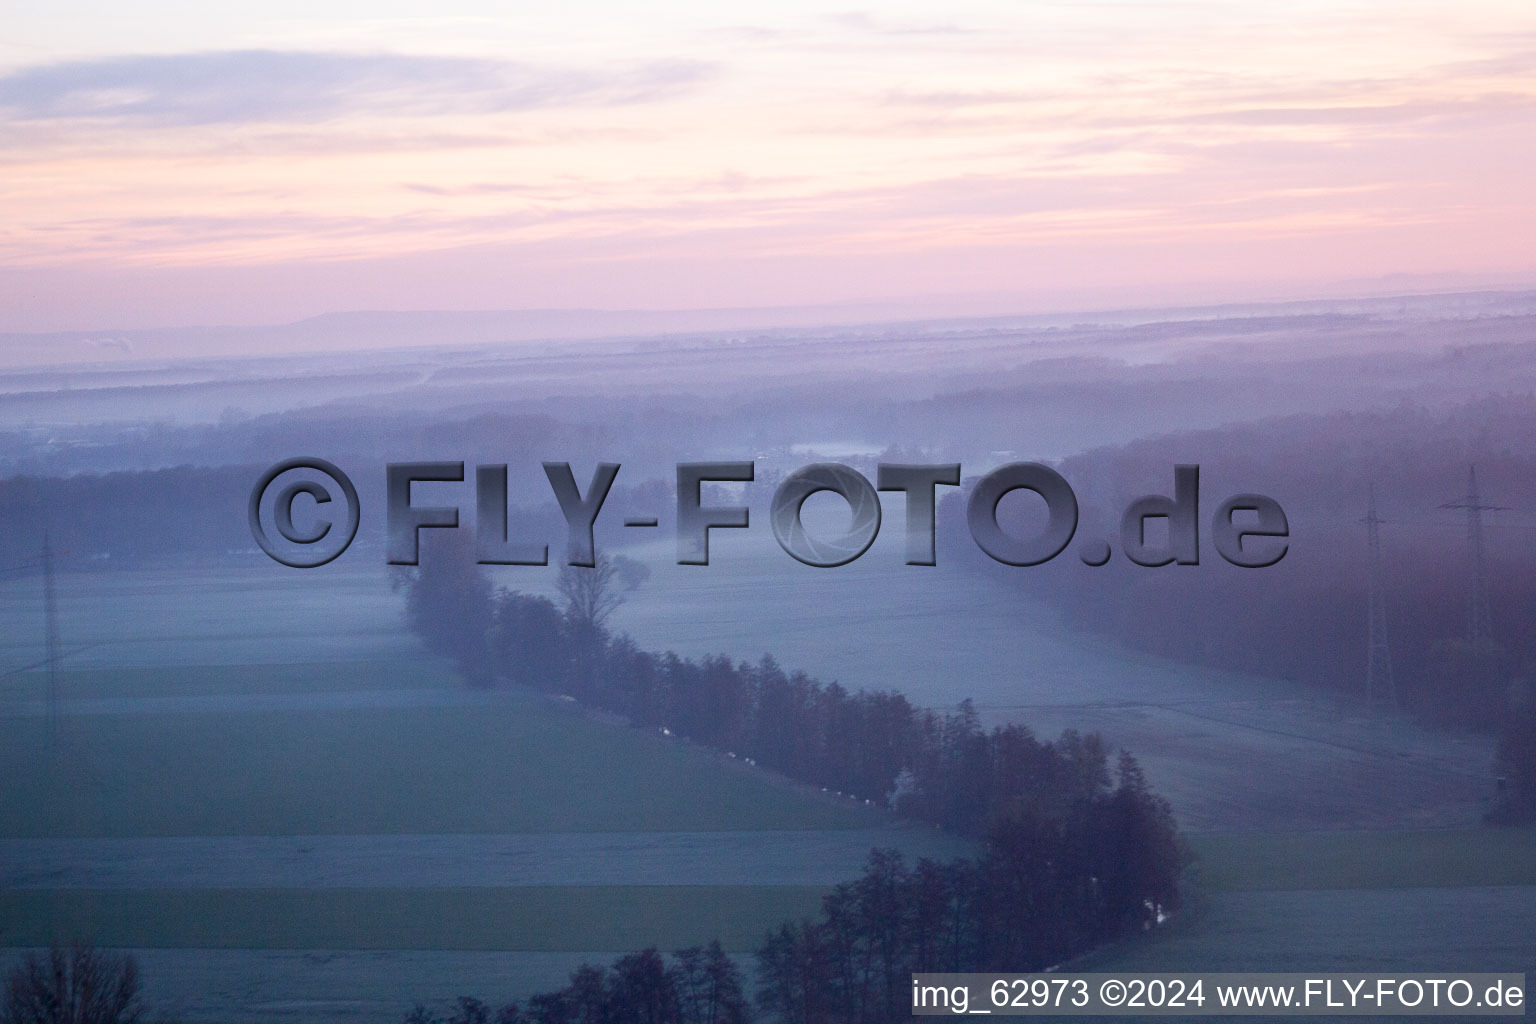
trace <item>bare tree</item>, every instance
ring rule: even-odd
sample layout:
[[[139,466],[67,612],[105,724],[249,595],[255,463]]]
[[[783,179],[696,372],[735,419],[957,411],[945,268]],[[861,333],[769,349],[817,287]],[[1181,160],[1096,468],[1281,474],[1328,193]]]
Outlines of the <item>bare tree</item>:
[[[139,1000],[140,982],[136,961],[130,956],[120,956],[78,944],[66,949],[54,945],[47,954],[29,953],[7,978],[0,1016],[0,1024],[137,1024],[144,1012]]]
[[[620,566],[609,556],[599,555],[594,567],[562,566],[558,579],[558,587],[564,600],[567,618],[578,635],[597,635],[603,632],[607,621],[614,611],[625,602],[625,594],[622,584]]]

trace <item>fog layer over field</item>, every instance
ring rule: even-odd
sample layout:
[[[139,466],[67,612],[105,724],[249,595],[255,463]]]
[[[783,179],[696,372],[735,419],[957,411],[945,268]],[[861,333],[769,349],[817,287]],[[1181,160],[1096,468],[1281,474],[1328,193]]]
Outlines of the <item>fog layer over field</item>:
[[[1497,798],[1490,723],[1441,715],[1453,676],[1435,661],[1461,633],[1461,519],[1436,512],[1437,556],[1397,561],[1391,623],[1409,622],[1400,708],[1369,707],[1362,699],[1365,648],[1333,622],[1364,628],[1364,555],[1347,543],[1375,472],[1396,516],[1453,500],[1477,460],[1508,510],[1491,560],[1501,601],[1497,695],[1525,672],[1531,543],[1519,487],[1536,448],[1536,297],[1502,294],[1223,309],[573,339],[561,331],[517,342],[495,317],[345,318],[291,329],[313,349],[332,334],[397,329],[422,348],[222,361],[171,358],[187,338],[127,338],[110,362],[78,363],[80,338],[59,339],[60,366],[16,366],[0,376],[0,747],[9,784],[0,799],[0,947],[39,945],[64,928],[143,950],[151,995],[191,1019],[383,1019],[457,985],[499,999],[561,984],[578,956],[721,940],[743,953],[780,921],[813,913],[827,885],[854,876],[872,845],[945,859],[971,844],[895,818],[883,793],[841,794],[787,781],[739,758],[524,689],[471,683],[409,630],[403,570],[384,565],[384,464],[410,460],[465,461],[470,483],[417,486],[416,504],[457,504],[473,529],[475,463],[508,464],[512,531],[561,553],[566,530],[540,462],[569,461],[583,490],[598,461],[623,464],[597,529],[598,547],[639,567],[607,625],[645,650],[776,663],[848,689],[897,690],[917,706],[948,711],[970,699],[983,724],[1022,722],[1046,739],[1073,728],[1132,751],[1211,865],[1210,932],[1178,933],[1189,963],[1253,926],[1355,908],[1316,954],[1331,964],[1410,966],[1420,947],[1384,937],[1436,916],[1443,946],[1446,908],[1417,898],[1420,889],[1458,885],[1532,926],[1526,860],[1511,874],[1460,860],[1406,830],[1475,827]],[[1082,505],[1082,536],[1112,529],[1131,492],[1172,492],[1174,462],[1203,464],[1202,523],[1229,492],[1273,493],[1290,512],[1292,555],[1275,570],[1237,570],[1204,544],[1200,566],[1089,568],[1072,548],[1039,570],[989,564],[963,531],[961,493],[996,465],[1039,458],[1063,465]],[[783,474],[814,460],[846,461],[874,479],[876,462],[963,464],[966,488],[941,488],[938,566],[905,566],[902,496],[885,494],[880,537],[857,562],[824,570],[797,563],[773,540],[766,504]],[[363,512],[357,543],[329,566],[290,570],[256,551],[245,519],[248,491],[264,467],[297,454],[329,458],[357,480]],[[753,462],[755,483],[706,488],[706,504],[750,504],[751,528],[712,531],[710,566],[676,565],[674,466],[706,458]],[[1348,850],[1290,847],[1272,834],[1390,829],[1396,844],[1372,856],[1446,867],[1391,876],[1410,896],[1366,893]],[[1455,937],[1472,962],[1510,970],[1511,931],[1468,924]],[[491,567],[494,586],[559,599],[557,565]],[[59,662],[50,674],[41,555],[46,534],[54,575]],[[809,528],[836,533],[848,514],[825,494],[806,504]],[[1002,512],[1015,526],[1039,515],[1017,494]],[[624,529],[625,515],[655,515],[656,529]],[[1171,969],[1155,949],[1124,962]],[[1236,859],[1254,871],[1217,876]]]

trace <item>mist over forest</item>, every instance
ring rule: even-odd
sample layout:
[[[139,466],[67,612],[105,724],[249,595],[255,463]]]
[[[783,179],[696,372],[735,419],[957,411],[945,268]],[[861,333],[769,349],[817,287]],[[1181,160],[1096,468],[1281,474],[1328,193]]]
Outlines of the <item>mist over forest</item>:
[[[1380,869],[1388,889],[1522,875],[1488,843],[1447,855],[1442,837],[1536,813],[1536,292],[919,322],[618,333],[623,318],[363,314],[219,335],[336,348],[332,354],[181,358],[197,332],[23,338],[15,350],[58,356],[0,371],[0,563],[0,698],[13,766],[61,763],[2,796],[0,897],[12,910],[0,946],[42,946],[58,921],[98,928],[101,946],[147,950],[173,1001],[215,982],[189,942],[239,947],[227,984],[254,985],[285,948],[416,951],[347,975],[365,1002],[400,1017],[381,976],[431,1001],[440,975],[552,1022],[657,985],[690,1006],[713,977],[730,1015],[879,1022],[902,1007],[904,977],[932,961],[997,970],[1139,955],[1135,939],[1176,913],[1198,922],[1221,885],[1311,893],[1313,918],[1347,926],[1327,894],[1344,879]],[[776,485],[811,462],[841,462],[875,481],[880,464],[962,464],[962,483],[936,489],[936,566],[906,565],[903,496],[884,493],[879,538],[851,564],[813,569],[780,550],[768,514]],[[356,543],[313,571],[280,567],[257,547],[246,515],[253,485],[268,467],[296,455],[329,459],[355,481],[362,513]],[[966,520],[976,481],[1004,464],[1038,461],[1063,475],[1079,503],[1074,540],[1046,565],[1006,566],[981,551]],[[1198,564],[1133,565],[1122,550],[1121,514],[1142,495],[1172,495],[1179,465],[1199,465]],[[415,484],[414,505],[458,507],[458,530],[423,530],[419,566],[386,565],[386,463],[464,462],[465,480]],[[750,528],[712,530],[710,566],[678,565],[676,467],[696,461],[751,462],[751,483],[705,483],[704,505],[749,507]],[[1288,519],[1285,557],[1267,568],[1241,568],[1216,553],[1210,517],[1227,496],[1272,497]],[[595,525],[596,568],[561,568],[569,534],[543,463],[568,462],[583,493],[598,463],[621,464]],[[508,539],[549,546],[550,565],[476,565],[476,466],[507,465]],[[1393,682],[1368,681],[1370,553],[1365,519],[1372,500],[1380,521],[1380,579]],[[1022,490],[997,504],[999,525],[1020,538],[1043,529],[1044,503]],[[547,932],[545,894],[565,887],[599,910]],[[210,903],[187,919],[136,899],[146,890],[186,888]],[[820,493],[803,506],[809,534],[844,529],[847,505]],[[220,900],[259,881],[263,932]],[[1484,587],[1475,584],[1467,503],[1475,466]],[[1251,968],[1212,925],[1200,962]],[[1370,834],[1404,845],[1387,857],[1326,838]],[[1377,935],[1373,963],[1400,967],[1413,957]],[[224,995],[184,1004],[212,1020],[240,1001]],[[489,1006],[465,996],[452,1020],[488,1020]],[[305,890],[332,901],[321,915],[281,894]],[[1101,537],[1114,549],[1106,566],[1078,555]],[[324,515],[308,498],[292,506],[301,527]],[[923,909],[890,917],[889,891]],[[288,965],[281,985],[316,986]],[[450,971],[423,951],[455,951]],[[433,911],[399,908],[427,892]],[[1391,911],[1421,913],[1416,894]]]
[[[1503,687],[1532,661],[1536,502],[1536,296],[1528,292],[1111,315],[688,335],[656,339],[524,342],[261,360],[111,363],[9,372],[0,420],[0,559],[33,558],[47,530],[65,565],[97,569],[180,559],[256,558],[241,509],[260,469],[291,454],[320,454],[352,472],[367,510],[381,510],[383,463],[434,460],[508,464],[512,531],[558,545],[565,529],[540,463],[571,460],[581,481],[598,460],[623,464],[598,526],[600,545],[623,549],[638,540],[617,524],[626,515],[655,515],[671,533],[675,463],[708,459],[756,460],[757,480],[744,489],[762,531],[774,482],[809,461],[841,460],[873,477],[877,462],[961,462],[965,486],[940,490],[941,558],[999,578],[1057,609],[1073,627],[1166,657],[1277,677],[1348,694],[1360,691],[1364,646],[1366,491],[1376,489],[1403,703],[1432,719],[1488,726],[1498,719]],[[1174,464],[1200,464],[1204,517],[1225,494],[1256,490],[1275,498],[1289,515],[1293,541],[1283,563],[1263,571],[1238,571],[1206,552],[1205,565],[1144,569],[1119,558],[1093,572],[1067,554],[1045,566],[1020,569],[992,564],[964,534],[962,497],[983,471],[1016,459],[1050,461],[1072,482],[1081,506],[1080,536],[1115,534],[1120,511],[1138,494],[1171,493]],[[1441,507],[1464,495],[1471,465],[1487,502],[1487,567],[1497,651],[1465,651],[1466,517]],[[383,515],[365,515],[355,558],[378,557]],[[486,316],[441,314],[432,327],[484,335]],[[1476,663],[1476,696],[1446,697],[1444,680]],[[466,529],[474,523],[470,483],[433,491],[461,504]],[[911,573],[879,548],[864,557]],[[373,331],[391,322],[381,313],[363,321]],[[1019,529],[1029,530],[1031,510],[1019,504]]]

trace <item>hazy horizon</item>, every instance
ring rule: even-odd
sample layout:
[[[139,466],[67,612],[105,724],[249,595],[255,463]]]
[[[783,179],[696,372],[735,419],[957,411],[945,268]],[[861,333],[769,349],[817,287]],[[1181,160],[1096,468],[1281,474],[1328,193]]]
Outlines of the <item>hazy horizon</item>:
[[[0,329],[0,370],[19,371],[198,361],[240,361],[285,356],[316,357],[481,348],[512,344],[603,342],[667,343],[741,331],[775,332],[918,329],[941,324],[1052,327],[1163,322],[1323,311],[1401,313],[1410,306],[1440,314],[1444,304],[1522,310],[1536,293],[1536,279],[1523,286],[1454,289],[1434,286],[1369,289],[1356,282],[1285,297],[1228,297],[1224,300],[1105,303],[1099,306],[1038,305],[1002,297],[846,302],[826,305],[676,309],[531,308],[509,309],[337,309],[294,320],[247,323],[90,327],[37,331]]]
[[[641,12],[616,5],[514,12],[460,0],[425,16],[403,4],[351,12],[280,3],[245,12],[158,4],[130,9],[81,0],[15,12],[0,50],[0,120],[7,172],[0,193],[0,330],[57,330],[286,322],[341,309],[756,309],[900,301],[936,311],[1002,295],[1015,311],[1305,297],[1341,281],[1439,280],[1452,291],[1536,281],[1524,168],[1532,164],[1536,9],[1499,0],[1472,0],[1449,14],[1433,4],[958,4],[935,16],[920,3],[830,12],[805,3],[731,12],[697,3]]]

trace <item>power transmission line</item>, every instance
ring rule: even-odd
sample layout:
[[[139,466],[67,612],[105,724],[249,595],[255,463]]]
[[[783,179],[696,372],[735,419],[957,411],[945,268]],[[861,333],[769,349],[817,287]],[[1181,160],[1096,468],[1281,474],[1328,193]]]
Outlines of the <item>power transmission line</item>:
[[[1369,486],[1367,515],[1359,521],[1366,524],[1368,537],[1368,660],[1366,680],[1366,702],[1369,707],[1381,703],[1394,710],[1398,706],[1387,627],[1385,582],[1383,574],[1379,528],[1385,521],[1378,515],[1373,484]]]
[[[1440,509],[1461,510],[1466,512],[1469,569],[1468,574],[1467,643],[1475,648],[1492,640],[1490,605],[1485,565],[1482,512],[1503,510],[1507,507],[1485,503],[1479,495],[1474,465],[1469,470],[1468,491],[1463,497],[1440,505]]]

